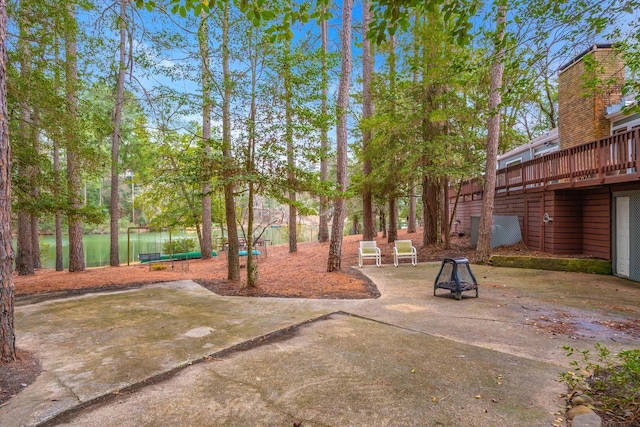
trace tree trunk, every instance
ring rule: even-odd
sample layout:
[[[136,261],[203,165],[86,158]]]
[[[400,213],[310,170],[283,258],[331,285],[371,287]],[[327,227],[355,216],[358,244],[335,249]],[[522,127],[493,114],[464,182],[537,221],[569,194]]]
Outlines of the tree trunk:
[[[351,27],[353,0],[343,0],[342,28],[341,37],[341,56],[342,60],[336,109],[337,108],[336,142],[337,148],[337,186],[340,193],[335,199],[331,237],[327,267],[328,272],[341,270],[341,249],[343,237],[345,212],[345,193],[347,186],[347,115],[349,99],[349,90],[352,64],[351,45]]]
[[[423,245],[436,244],[439,242],[438,235],[438,215],[439,210],[438,197],[438,186],[431,180],[425,176],[423,178],[423,209],[425,213],[423,232]]]
[[[291,51],[290,41],[288,38],[285,43],[284,62],[283,66],[285,97],[285,138],[287,146],[287,178],[289,190],[289,217],[288,221],[289,227],[289,252],[293,253],[297,252],[297,226],[296,189],[295,160],[294,152],[292,106],[291,100],[293,95],[291,87],[292,83],[290,49]]]
[[[417,229],[417,187],[414,182],[411,182],[411,187],[409,208],[408,229],[408,233],[416,233]],[[413,54],[414,58],[418,59],[420,54],[420,49],[423,45],[420,42],[419,29],[420,31],[420,19],[417,11],[415,17],[414,15]],[[413,73],[412,80],[415,87],[418,87],[420,78],[420,70],[416,67]]]
[[[61,132],[56,132],[52,135],[53,161],[53,194],[56,202],[55,209],[55,271],[64,271],[62,244],[62,219],[60,209],[62,204],[61,197],[61,190],[62,182],[60,168],[60,154],[59,141],[62,139]],[[54,71],[54,83],[57,88],[62,88],[60,73],[60,68],[56,67]],[[61,63],[59,47],[59,43],[55,43],[54,48],[54,55],[56,63]],[[55,24],[54,33],[60,33],[60,19],[58,16],[54,21]]]
[[[250,113],[248,122],[249,126],[248,147],[247,151],[246,172],[250,177],[248,185],[248,221],[247,221],[249,245],[247,256],[247,287],[251,288],[256,286],[258,279],[258,265],[254,258],[253,253],[254,241],[253,237],[254,221],[254,197],[255,191],[253,177],[255,173],[256,129],[256,122],[257,108],[256,104],[257,88],[258,60],[258,53],[254,52],[250,49],[251,94]],[[253,48],[253,31],[250,32],[249,42]]]
[[[200,48],[202,69],[202,95],[203,99],[202,116],[202,129],[204,160],[204,166],[203,177],[205,181],[203,187],[202,208],[202,234],[200,242],[201,259],[210,259],[212,256],[212,230],[211,185],[211,169],[212,167],[210,159],[211,149],[211,76],[209,66],[210,62],[209,47],[209,30],[207,16],[204,12],[201,12],[201,20],[198,35]]]
[[[33,265],[35,269],[41,268],[41,263],[40,256],[41,258],[39,243],[39,224],[38,217],[32,214],[31,218],[31,229],[32,245],[32,249]]]
[[[30,215],[24,211],[20,211],[17,215],[17,243],[16,270],[19,275],[29,275],[35,273],[33,262],[32,248],[31,225]]]
[[[448,177],[445,177],[443,188],[441,195],[441,206],[442,210],[441,217],[441,233],[443,237],[444,248],[448,250],[450,247],[450,231],[449,208],[449,203],[448,194],[449,182]]]
[[[362,5],[362,20],[363,30],[362,53],[362,69],[363,74],[362,91],[363,103],[362,112],[363,120],[372,117],[374,113],[374,106],[371,96],[371,83],[373,74],[374,62],[374,58],[372,54],[372,46],[370,41],[366,36],[371,21],[370,6],[370,0],[363,0]],[[372,170],[372,165],[367,152],[372,136],[372,130],[365,130],[362,135],[363,143],[363,151],[365,155],[363,162],[364,185],[362,198],[363,202],[363,240],[373,240],[377,235],[377,231],[375,225],[371,184],[369,176]]]
[[[229,56],[229,2],[225,2],[224,7],[222,25],[222,58],[224,85],[222,108],[223,134],[222,150],[225,163],[223,175],[225,179],[224,189],[225,209],[226,220],[228,232],[228,252],[227,256],[228,266],[228,280],[240,280],[239,258],[238,247],[238,238],[235,207],[233,178],[234,172],[234,161],[231,148],[231,120],[230,115],[231,93],[231,77],[229,65],[230,60]]]
[[[322,81],[321,112],[324,118],[328,113],[328,63],[327,59],[328,55],[328,21],[324,18],[321,23],[322,63]],[[323,183],[328,181],[328,163],[327,159],[329,146],[328,129],[328,125],[323,121],[320,139],[321,143],[321,159],[320,164],[321,180]],[[322,195],[320,197],[319,221],[318,240],[321,243],[329,241],[328,216],[328,201],[326,196]]]
[[[70,210],[68,215],[69,241],[69,272],[85,271],[84,255],[82,237],[82,223],[80,212],[82,207],[81,178],[79,167],[79,158],[78,151],[80,142],[77,137],[78,105],[78,79],[76,33],[77,29],[75,17],[74,3],[68,2],[67,7],[67,22],[65,26],[66,66],[66,112],[69,119],[65,129],[67,142],[67,180]]]
[[[359,234],[359,219],[357,213],[354,213],[352,216],[352,224],[351,233],[349,234],[354,235]]]
[[[416,233],[417,229],[416,211],[417,211],[416,207],[417,201],[417,195],[416,186],[411,182],[411,189],[410,194],[408,219],[407,230],[408,233]]]
[[[390,197],[388,202],[389,206],[389,220],[388,233],[388,237],[387,242],[391,243],[395,242],[398,238],[397,228],[398,226],[398,215],[395,197]]]
[[[30,164],[33,160],[28,152],[22,156],[18,156],[18,173],[21,184],[17,188],[22,190],[15,193],[17,200],[17,240],[16,269],[19,275],[29,275],[35,273],[33,263],[31,229],[30,215],[28,209],[27,183],[31,182],[31,168]],[[18,41],[20,56],[20,76],[22,80],[28,81],[31,67],[31,55],[29,41],[30,37],[28,25],[26,21],[29,11],[25,9],[25,4],[21,3],[20,11],[19,30],[21,36]],[[18,138],[24,150],[30,145],[31,129],[31,108],[29,100],[26,96],[20,107],[20,119],[18,127]]]
[[[449,221],[449,228],[451,231],[453,222],[455,219],[457,211],[457,208],[459,200],[462,187],[463,181],[461,180],[458,185],[456,191],[455,200],[452,208],[451,209],[451,213]]]
[[[397,206],[397,194],[398,173],[394,169],[391,173],[393,183],[392,183],[388,197],[388,204],[389,208],[388,215],[389,219],[388,224],[387,237],[387,241],[391,243],[397,240],[398,217]],[[389,94],[391,98],[390,103],[390,116],[392,122],[396,122],[396,100],[397,96],[396,85],[396,77],[397,79],[396,69],[395,36],[391,35],[388,44],[389,53],[388,57],[389,75]]]
[[[62,220],[60,211],[56,207],[55,218],[55,254],[56,252],[55,261],[55,267],[56,271],[63,271],[64,269],[63,261],[62,240]],[[53,140],[53,159],[54,181],[54,197],[59,201],[60,193],[60,187],[61,183],[60,177],[59,154],[59,149],[57,141]]]
[[[13,251],[12,246],[11,217],[11,202],[10,149],[8,127],[8,113],[7,108],[6,85],[7,74],[6,39],[7,17],[5,1],[0,1],[0,70],[4,70],[0,74],[0,279],[2,283],[0,290],[0,362],[5,363],[11,362],[16,360],[14,320],[14,301],[15,289],[12,277]]]
[[[124,83],[126,67],[126,4],[125,0],[120,0],[119,33],[120,37],[119,44],[119,68],[116,86],[115,102],[112,116],[113,122],[113,132],[111,136],[111,192],[110,215],[110,266],[120,266],[119,253],[119,227],[118,221],[120,216],[119,203],[119,153],[121,134],[122,111],[124,100]]]
[[[488,125],[486,151],[485,179],[478,242],[475,255],[475,263],[488,263],[491,253],[491,232],[493,217],[496,177],[497,157],[500,129],[502,93],[502,83],[504,67],[503,60],[505,54],[503,41],[505,36],[506,16],[507,8],[505,4],[501,4],[498,8],[496,23],[497,37],[495,41],[495,54],[492,66],[489,103],[489,110],[490,114]]]
[[[37,214],[32,213],[30,217],[32,245],[31,253],[32,251],[33,267],[36,269],[41,268],[39,240],[39,220]],[[32,120],[33,125],[32,130],[33,151],[39,157],[40,151],[40,116],[38,110],[34,109]],[[38,200],[40,196],[38,185],[38,178],[40,170],[40,166],[37,162],[33,167],[33,169],[30,174],[31,184],[31,196],[34,200]]]

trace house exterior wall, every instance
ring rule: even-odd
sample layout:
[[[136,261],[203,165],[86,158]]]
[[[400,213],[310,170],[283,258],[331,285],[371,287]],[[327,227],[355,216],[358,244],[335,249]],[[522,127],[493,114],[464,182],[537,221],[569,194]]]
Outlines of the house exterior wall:
[[[582,239],[581,235],[583,219],[582,211],[580,210],[581,198],[579,193],[568,191],[559,191],[550,193],[545,204],[545,208],[553,220],[549,222],[545,225],[545,246],[546,250],[554,254],[578,254],[582,253]]]
[[[640,281],[640,227],[636,227],[640,220],[640,177],[635,171],[640,170],[633,155],[635,169],[629,166],[609,174],[587,187],[568,180],[564,185],[557,185],[511,189],[495,194],[494,215],[518,217],[524,243],[531,249],[558,255],[586,255],[616,262],[615,235],[615,194],[631,194],[630,215],[630,248],[631,280]],[[612,111],[607,115],[607,105],[621,103],[628,105],[621,97],[620,88],[624,80],[624,65],[609,46],[597,45],[562,68],[558,81],[559,101],[559,126],[558,133],[560,149],[577,146],[628,130],[640,127],[640,113],[626,115],[621,111]],[[471,216],[481,216],[482,193],[475,192],[459,203],[454,220],[458,222],[457,232],[470,233]],[[583,87],[586,73],[585,60],[589,55],[599,63],[599,72],[614,82],[608,88],[601,87],[593,94],[586,96]],[[519,147],[501,156],[498,161],[501,169],[509,162],[520,156],[523,162],[530,158],[538,145],[533,141],[526,146]],[[626,152],[627,146],[623,141],[621,145],[611,146]],[[635,135],[629,142],[629,152],[635,152],[630,142],[638,140]],[[574,154],[572,161],[579,161],[580,157]],[[598,157],[603,155],[602,149]]]
[[[477,200],[459,201],[456,207],[455,215],[453,218],[453,230],[460,234],[470,235],[471,227],[471,216],[481,216],[482,200],[478,198]],[[450,209],[453,210],[453,204],[450,202]]]
[[[628,130],[630,130],[639,126],[640,126],[640,113],[633,113],[635,114],[628,115],[616,120],[612,120],[611,125],[611,135]]]
[[[523,241],[530,249],[534,250],[543,251],[545,247],[544,241],[546,224],[543,220],[545,212],[545,205],[544,194],[539,193],[525,197],[525,203],[523,223]]]
[[[515,148],[498,156],[498,169],[505,168],[510,164],[517,161],[524,162],[551,152],[559,150],[558,128],[556,128],[548,132],[533,139],[527,144]]]
[[[592,256],[603,259],[612,260],[611,246],[612,240],[611,218],[612,210],[611,204],[612,200],[610,188],[600,188],[589,190],[584,194],[582,206],[583,214],[583,227],[582,231],[583,241],[583,254]]]
[[[524,151],[508,157],[498,159],[498,169],[506,168],[506,167],[514,162],[519,162],[521,163],[526,161],[531,160],[532,156],[530,151]]]
[[[619,103],[621,99],[621,86],[624,81],[624,63],[611,47],[600,47],[596,45],[589,51],[561,70],[558,79],[558,105],[560,148],[564,149],[608,136],[610,132],[610,121],[605,118],[607,105]],[[585,64],[585,59],[590,57],[597,61],[599,70],[606,79],[613,78],[615,83],[606,87],[601,86],[592,94],[583,88],[586,79],[593,77],[588,75]]]
[[[611,247],[611,189],[607,187],[584,190],[539,191],[505,193],[496,195],[493,215],[508,216],[518,216],[524,242],[531,250],[538,250],[558,255],[571,255],[582,254],[608,260],[612,260]],[[469,234],[471,226],[471,216],[480,216],[482,200],[459,201],[454,220],[458,221],[457,232]],[[545,222],[545,212],[549,220]]]

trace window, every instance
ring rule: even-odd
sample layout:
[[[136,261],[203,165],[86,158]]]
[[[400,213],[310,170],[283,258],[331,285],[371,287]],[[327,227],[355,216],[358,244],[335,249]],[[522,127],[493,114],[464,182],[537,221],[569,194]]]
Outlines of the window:
[[[505,167],[508,167],[520,164],[522,163],[522,159],[521,157],[507,162],[505,163]]]

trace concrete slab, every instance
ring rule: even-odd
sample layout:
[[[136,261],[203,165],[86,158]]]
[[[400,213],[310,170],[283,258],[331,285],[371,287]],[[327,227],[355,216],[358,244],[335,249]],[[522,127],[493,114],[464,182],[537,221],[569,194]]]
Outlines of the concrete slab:
[[[417,267],[403,266],[396,268],[386,265],[381,268],[365,269],[366,273],[377,285],[382,295],[379,299],[352,308],[351,312],[382,321],[458,341],[523,357],[565,365],[568,363],[563,346],[577,346],[587,349],[599,341],[615,351],[638,347],[639,337],[601,326],[601,321],[626,322],[640,319],[640,284],[612,276],[481,266],[471,266],[480,286],[478,299],[473,292],[463,293],[463,301],[457,301],[445,291],[439,290],[433,296],[433,285],[440,263],[424,263]],[[565,325],[565,329],[573,331],[570,335],[554,334],[539,326],[551,326],[555,323]]]
[[[524,359],[348,315],[333,315],[328,319],[309,324],[289,339],[272,343],[192,367],[171,379],[117,399],[104,406],[82,414],[65,425],[82,426],[176,426],[257,426],[261,425],[346,426],[438,425],[443,426],[549,426],[554,419],[548,410],[556,405],[560,387],[555,378],[558,366]]]
[[[56,413],[88,402],[181,366],[185,366],[202,357],[331,312],[313,300],[300,300],[293,304],[280,304],[277,299],[222,298],[190,281],[158,284],[128,291],[95,294],[17,307],[15,319],[19,347],[37,353],[46,375],[33,387],[41,392],[20,393],[6,407],[0,408],[0,426],[24,425],[24,419],[14,411],[21,412],[25,406],[30,407],[28,425],[44,421]],[[51,389],[57,390],[50,406],[57,408],[52,412],[45,403],[50,397]],[[35,401],[41,402],[38,406],[31,405]]]
[[[19,347],[37,353],[45,369],[37,381],[0,408],[0,426],[71,425],[284,425],[299,421],[306,425],[515,425],[551,425],[563,386],[557,382],[558,373],[569,366],[562,345],[589,350],[598,341],[615,351],[640,346],[640,337],[603,326],[602,321],[617,322],[640,318],[640,288],[637,283],[609,276],[472,266],[480,284],[480,298],[453,299],[450,295],[433,296],[433,282],[440,263],[362,268],[383,294],[379,299],[352,301],[221,297],[189,281],[148,286],[134,290],[89,295],[16,307],[16,331]],[[539,324],[556,321],[573,324],[570,335],[554,334]]]

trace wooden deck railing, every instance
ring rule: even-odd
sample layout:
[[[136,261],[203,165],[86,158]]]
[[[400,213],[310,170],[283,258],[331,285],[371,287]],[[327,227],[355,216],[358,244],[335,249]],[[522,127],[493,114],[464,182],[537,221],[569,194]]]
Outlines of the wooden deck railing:
[[[607,137],[578,146],[572,147],[551,153],[522,163],[497,170],[496,187],[496,192],[505,192],[538,187],[549,187],[549,189],[557,189],[569,187],[583,187],[623,182],[634,181],[640,179],[640,173],[638,165],[638,156],[640,140],[640,129],[636,129],[627,132]],[[482,185],[476,180],[464,182],[461,192],[461,196],[472,196],[482,192]]]

